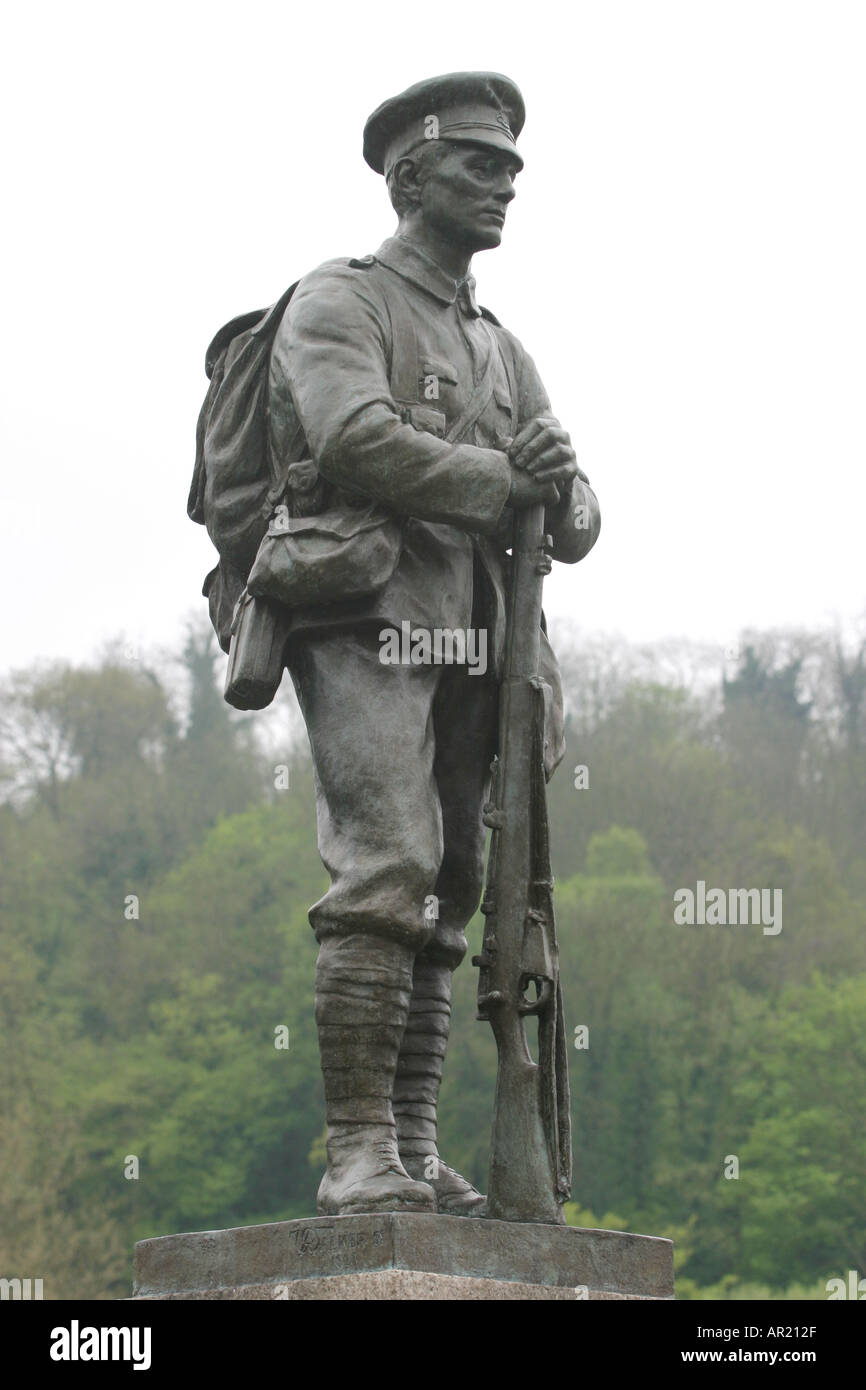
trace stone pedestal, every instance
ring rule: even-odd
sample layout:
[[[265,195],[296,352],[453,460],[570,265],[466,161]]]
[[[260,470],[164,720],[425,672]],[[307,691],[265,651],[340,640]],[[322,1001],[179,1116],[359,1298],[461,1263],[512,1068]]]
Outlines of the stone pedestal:
[[[656,1300],[673,1299],[672,1241],[621,1232],[430,1215],[390,1213],[300,1220],[206,1232],[172,1235],[140,1241],[135,1248],[133,1299],[184,1300],[525,1300],[529,1299]]]

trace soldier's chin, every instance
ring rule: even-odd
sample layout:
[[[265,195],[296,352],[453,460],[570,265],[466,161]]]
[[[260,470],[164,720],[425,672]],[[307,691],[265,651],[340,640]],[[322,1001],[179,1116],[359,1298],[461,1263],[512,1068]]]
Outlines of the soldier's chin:
[[[474,233],[475,250],[493,249],[501,245],[503,227],[492,220],[478,226]]]

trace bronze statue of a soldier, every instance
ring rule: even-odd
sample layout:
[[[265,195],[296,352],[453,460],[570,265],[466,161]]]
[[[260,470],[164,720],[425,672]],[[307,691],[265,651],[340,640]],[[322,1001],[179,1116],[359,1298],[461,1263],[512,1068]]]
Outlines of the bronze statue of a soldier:
[[[317,1196],[320,1215],[400,1210],[483,1216],[486,1199],[437,1155],[437,1105],[450,1021],[451,975],[467,951],[464,931],[480,900],[490,766],[495,750],[514,512],[544,502],[553,559],[574,564],[591,550],[599,530],[598,504],[533,365],[520,343],[475,299],[472,256],[499,245],[522,159],[515,145],[524,121],[524,103],[513,81],[494,73],[456,73],[422,82],[382,104],[365,124],[364,157],[385,178],[398,230],[372,255],[330,261],[303,277],[271,312],[265,419],[270,485],[233,558],[226,552],[208,587],[221,638],[244,583],[277,613],[277,669],[288,666],[308,730],[315,768],[319,848],[331,885],[309,914],[317,938],[316,1013],[327,1113],[327,1169]],[[411,646],[420,659],[384,660],[384,636],[484,633],[487,664],[429,659],[436,641]],[[555,659],[543,633],[541,671],[548,695],[544,761],[548,776],[562,757],[561,696]],[[201,474],[197,493],[203,518],[208,485]],[[231,334],[217,345],[231,369]]]

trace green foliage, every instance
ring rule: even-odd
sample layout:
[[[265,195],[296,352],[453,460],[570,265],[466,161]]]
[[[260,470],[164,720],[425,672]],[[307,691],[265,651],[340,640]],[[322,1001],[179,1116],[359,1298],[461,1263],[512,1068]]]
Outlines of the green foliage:
[[[827,640],[752,639],[735,676],[699,693],[620,666],[605,673],[568,654],[571,749],[550,790],[557,910],[573,1102],[575,1178],[570,1224],[653,1232],[673,1239],[681,1299],[826,1298],[826,1280],[866,1268],[862,1158],[866,1111],[866,916],[864,661]],[[313,775],[305,752],[289,756],[289,789],[280,791],[255,722],[230,712],[215,687],[216,654],[209,636],[192,630],[180,658],[182,686],[111,651],[96,668],[47,667],[9,677],[0,701],[0,762],[7,798],[0,806],[0,1100],[6,1119],[1,1141],[0,1256],[7,1272],[45,1278],[46,1296],[121,1297],[127,1292],[132,1241],[143,1236],[309,1214],[323,1163],[322,1104],[313,1005],[315,951],[306,911],[326,885],[316,848]],[[486,1176],[496,1056],[491,1029],[475,1021],[476,975],[467,962],[455,975],[454,1016],[441,1103],[443,1156],[481,1186]],[[774,938],[757,926],[677,926],[673,893],[701,880],[710,885],[782,889],[785,926]],[[589,788],[575,787],[574,764],[589,767]],[[470,955],[480,947],[480,918],[470,924]],[[740,1176],[724,1176],[734,1155]],[[134,1155],[139,1177],[124,1176]]]

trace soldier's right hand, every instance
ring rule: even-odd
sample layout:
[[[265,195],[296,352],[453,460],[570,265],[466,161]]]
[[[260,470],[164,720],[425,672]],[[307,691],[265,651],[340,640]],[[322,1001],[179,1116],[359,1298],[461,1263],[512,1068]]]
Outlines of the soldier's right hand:
[[[521,509],[542,503],[548,506],[556,505],[559,501],[559,492],[554,482],[543,482],[538,480],[525,470],[511,464],[511,488],[507,504],[516,509]]]
[[[312,459],[303,459],[289,465],[287,469],[287,485],[290,491],[297,492],[304,492],[309,491],[315,486],[319,479],[319,472]]]

